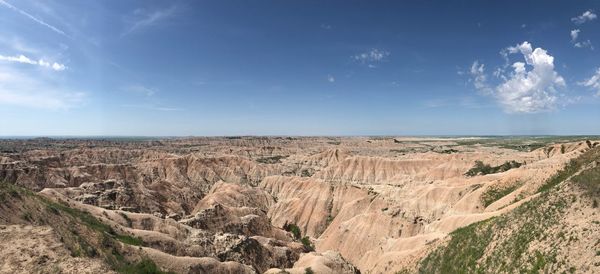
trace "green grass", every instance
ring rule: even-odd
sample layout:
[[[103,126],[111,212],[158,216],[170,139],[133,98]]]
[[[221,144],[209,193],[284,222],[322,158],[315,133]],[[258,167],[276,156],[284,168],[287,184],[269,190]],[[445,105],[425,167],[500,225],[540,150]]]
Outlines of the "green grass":
[[[451,239],[446,247],[439,248],[428,255],[420,264],[419,273],[473,273],[478,271],[477,261],[483,256],[485,250],[491,241],[493,233],[490,223],[493,219],[491,219],[481,222],[475,223],[465,227],[457,229],[450,234]]]
[[[491,187],[486,190],[481,196],[481,200],[484,206],[487,207],[505,196],[511,193],[522,185],[522,183],[516,183],[516,184],[506,187]]]
[[[556,227],[563,215],[568,204],[573,201],[572,197],[565,197],[549,191],[569,178],[577,185],[581,186],[590,197],[598,197],[600,193],[600,166],[589,168],[574,176],[578,171],[596,161],[600,160],[600,147],[592,144],[592,148],[567,164],[564,168],[548,179],[540,189],[541,195],[523,204],[506,214],[479,222],[456,230],[449,235],[449,241],[433,251],[419,263],[419,273],[426,273],[543,273],[553,266],[561,265],[570,271],[576,270],[567,266],[564,261],[557,262],[556,250],[567,240],[574,240],[565,235],[564,231],[559,231],[553,235],[546,233],[550,227]],[[513,191],[519,184],[503,189],[492,189],[482,196],[484,204],[489,204]],[[544,241],[552,247],[549,251],[532,249],[531,242]]]
[[[597,166],[583,171],[572,178],[572,181],[576,183],[584,189],[586,194],[593,198],[600,197],[600,166]]]
[[[573,159],[561,170],[551,177],[539,188],[537,192],[545,192],[551,189],[555,186],[572,176],[576,173],[584,166],[591,163],[596,160],[600,160],[600,146],[597,146],[587,151],[575,159]],[[590,173],[590,174],[585,176],[592,176],[587,179],[594,179],[595,174]],[[580,183],[585,178],[579,178]],[[591,182],[595,182],[592,180],[588,181]],[[576,181],[578,179],[572,178]],[[585,171],[581,173],[587,173]]]
[[[89,213],[69,206],[59,202],[55,202],[43,196],[38,195],[28,190],[9,183],[0,182],[0,197],[6,198],[2,202],[9,203],[22,204],[24,207],[20,214],[22,219],[34,222],[36,218],[53,227],[60,239],[70,251],[72,256],[77,257],[84,256],[89,257],[102,258],[115,270],[120,273],[163,273],[154,262],[147,258],[137,262],[130,262],[121,253],[122,247],[117,242],[141,247],[144,243],[141,238],[116,233],[112,227],[102,222]]]
[[[137,246],[142,246],[144,245],[144,241],[140,238],[142,237],[134,237],[127,235],[122,235],[118,234],[114,237],[118,240],[126,244]]]
[[[451,233],[449,242],[445,245],[439,247],[422,260],[419,265],[419,273],[490,273],[494,272],[513,273],[539,273],[550,262],[555,262],[556,254],[539,251],[531,252],[529,248],[532,242],[540,240],[545,237],[546,230],[557,223],[567,203],[563,197],[548,202],[546,194],[523,204],[510,213],[469,225],[458,229]],[[494,240],[494,246],[490,245]]]

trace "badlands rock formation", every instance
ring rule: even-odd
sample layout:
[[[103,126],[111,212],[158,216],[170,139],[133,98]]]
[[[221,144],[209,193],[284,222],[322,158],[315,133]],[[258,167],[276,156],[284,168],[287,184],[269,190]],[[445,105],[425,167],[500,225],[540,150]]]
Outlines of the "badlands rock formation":
[[[4,181],[0,195],[0,240],[3,245],[22,245],[21,250],[0,252],[0,272],[29,272],[54,266],[65,272],[86,268],[93,272],[113,270],[118,272],[159,270],[186,273],[352,273],[440,272],[449,257],[444,248],[456,242],[456,231],[514,215],[514,220],[523,220],[522,210],[540,202],[542,188],[547,201],[554,201],[560,191],[576,197],[576,203],[570,200],[564,211],[583,215],[585,224],[599,220],[589,196],[568,180],[576,173],[563,177],[553,189],[545,186],[573,159],[589,159],[574,172],[591,169],[598,157],[592,153],[600,148],[597,141],[580,138],[428,138],[358,137],[352,138],[302,137],[225,137],[219,138],[128,139],[62,139],[0,140],[0,180]],[[570,229],[578,243],[557,253],[564,263],[545,263],[541,270],[585,269],[589,273],[600,271],[600,262],[595,256],[600,236],[598,227]],[[512,160],[520,165],[495,172],[483,171],[469,177],[464,175],[478,160],[492,169]],[[494,228],[508,240],[516,232],[495,223]],[[537,247],[549,250],[550,246],[540,239],[527,246],[534,255]],[[528,270],[527,260],[519,259],[519,265]],[[494,244],[481,254],[494,254]],[[580,255],[590,260],[569,259]]]

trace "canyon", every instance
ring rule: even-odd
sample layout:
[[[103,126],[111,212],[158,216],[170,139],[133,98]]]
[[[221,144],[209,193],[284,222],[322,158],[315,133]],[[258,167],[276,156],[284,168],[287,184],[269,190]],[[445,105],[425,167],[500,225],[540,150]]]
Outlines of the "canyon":
[[[138,138],[64,138],[0,139],[0,243],[7,248],[0,251],[0,272],[25,273],[84,273],[108,272],[137,273],[450,273],[456,270],[511,273],[529,271],[598,273],[600,269],[600,215],[598,204],[600,143],[592,137],[243,137]]]

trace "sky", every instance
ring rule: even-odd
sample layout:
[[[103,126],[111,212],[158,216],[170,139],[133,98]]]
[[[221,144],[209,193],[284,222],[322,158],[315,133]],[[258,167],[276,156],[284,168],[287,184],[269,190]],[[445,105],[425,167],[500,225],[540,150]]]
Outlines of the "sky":
[[[600,135],[600,11],[600,1],[432,1],[120,1],[64,0],[56,1],[0,0],[0,136],[97,136],[342,135]]]

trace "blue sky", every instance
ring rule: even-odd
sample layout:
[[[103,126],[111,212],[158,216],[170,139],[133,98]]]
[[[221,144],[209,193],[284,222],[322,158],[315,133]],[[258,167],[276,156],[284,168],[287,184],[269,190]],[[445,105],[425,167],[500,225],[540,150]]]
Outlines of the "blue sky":
[[[439,135],[590,134],[600,134],[600,19],[600,1],[590,1],[74,1],[30,1],[0,0],[0,135],[160,135]]]

